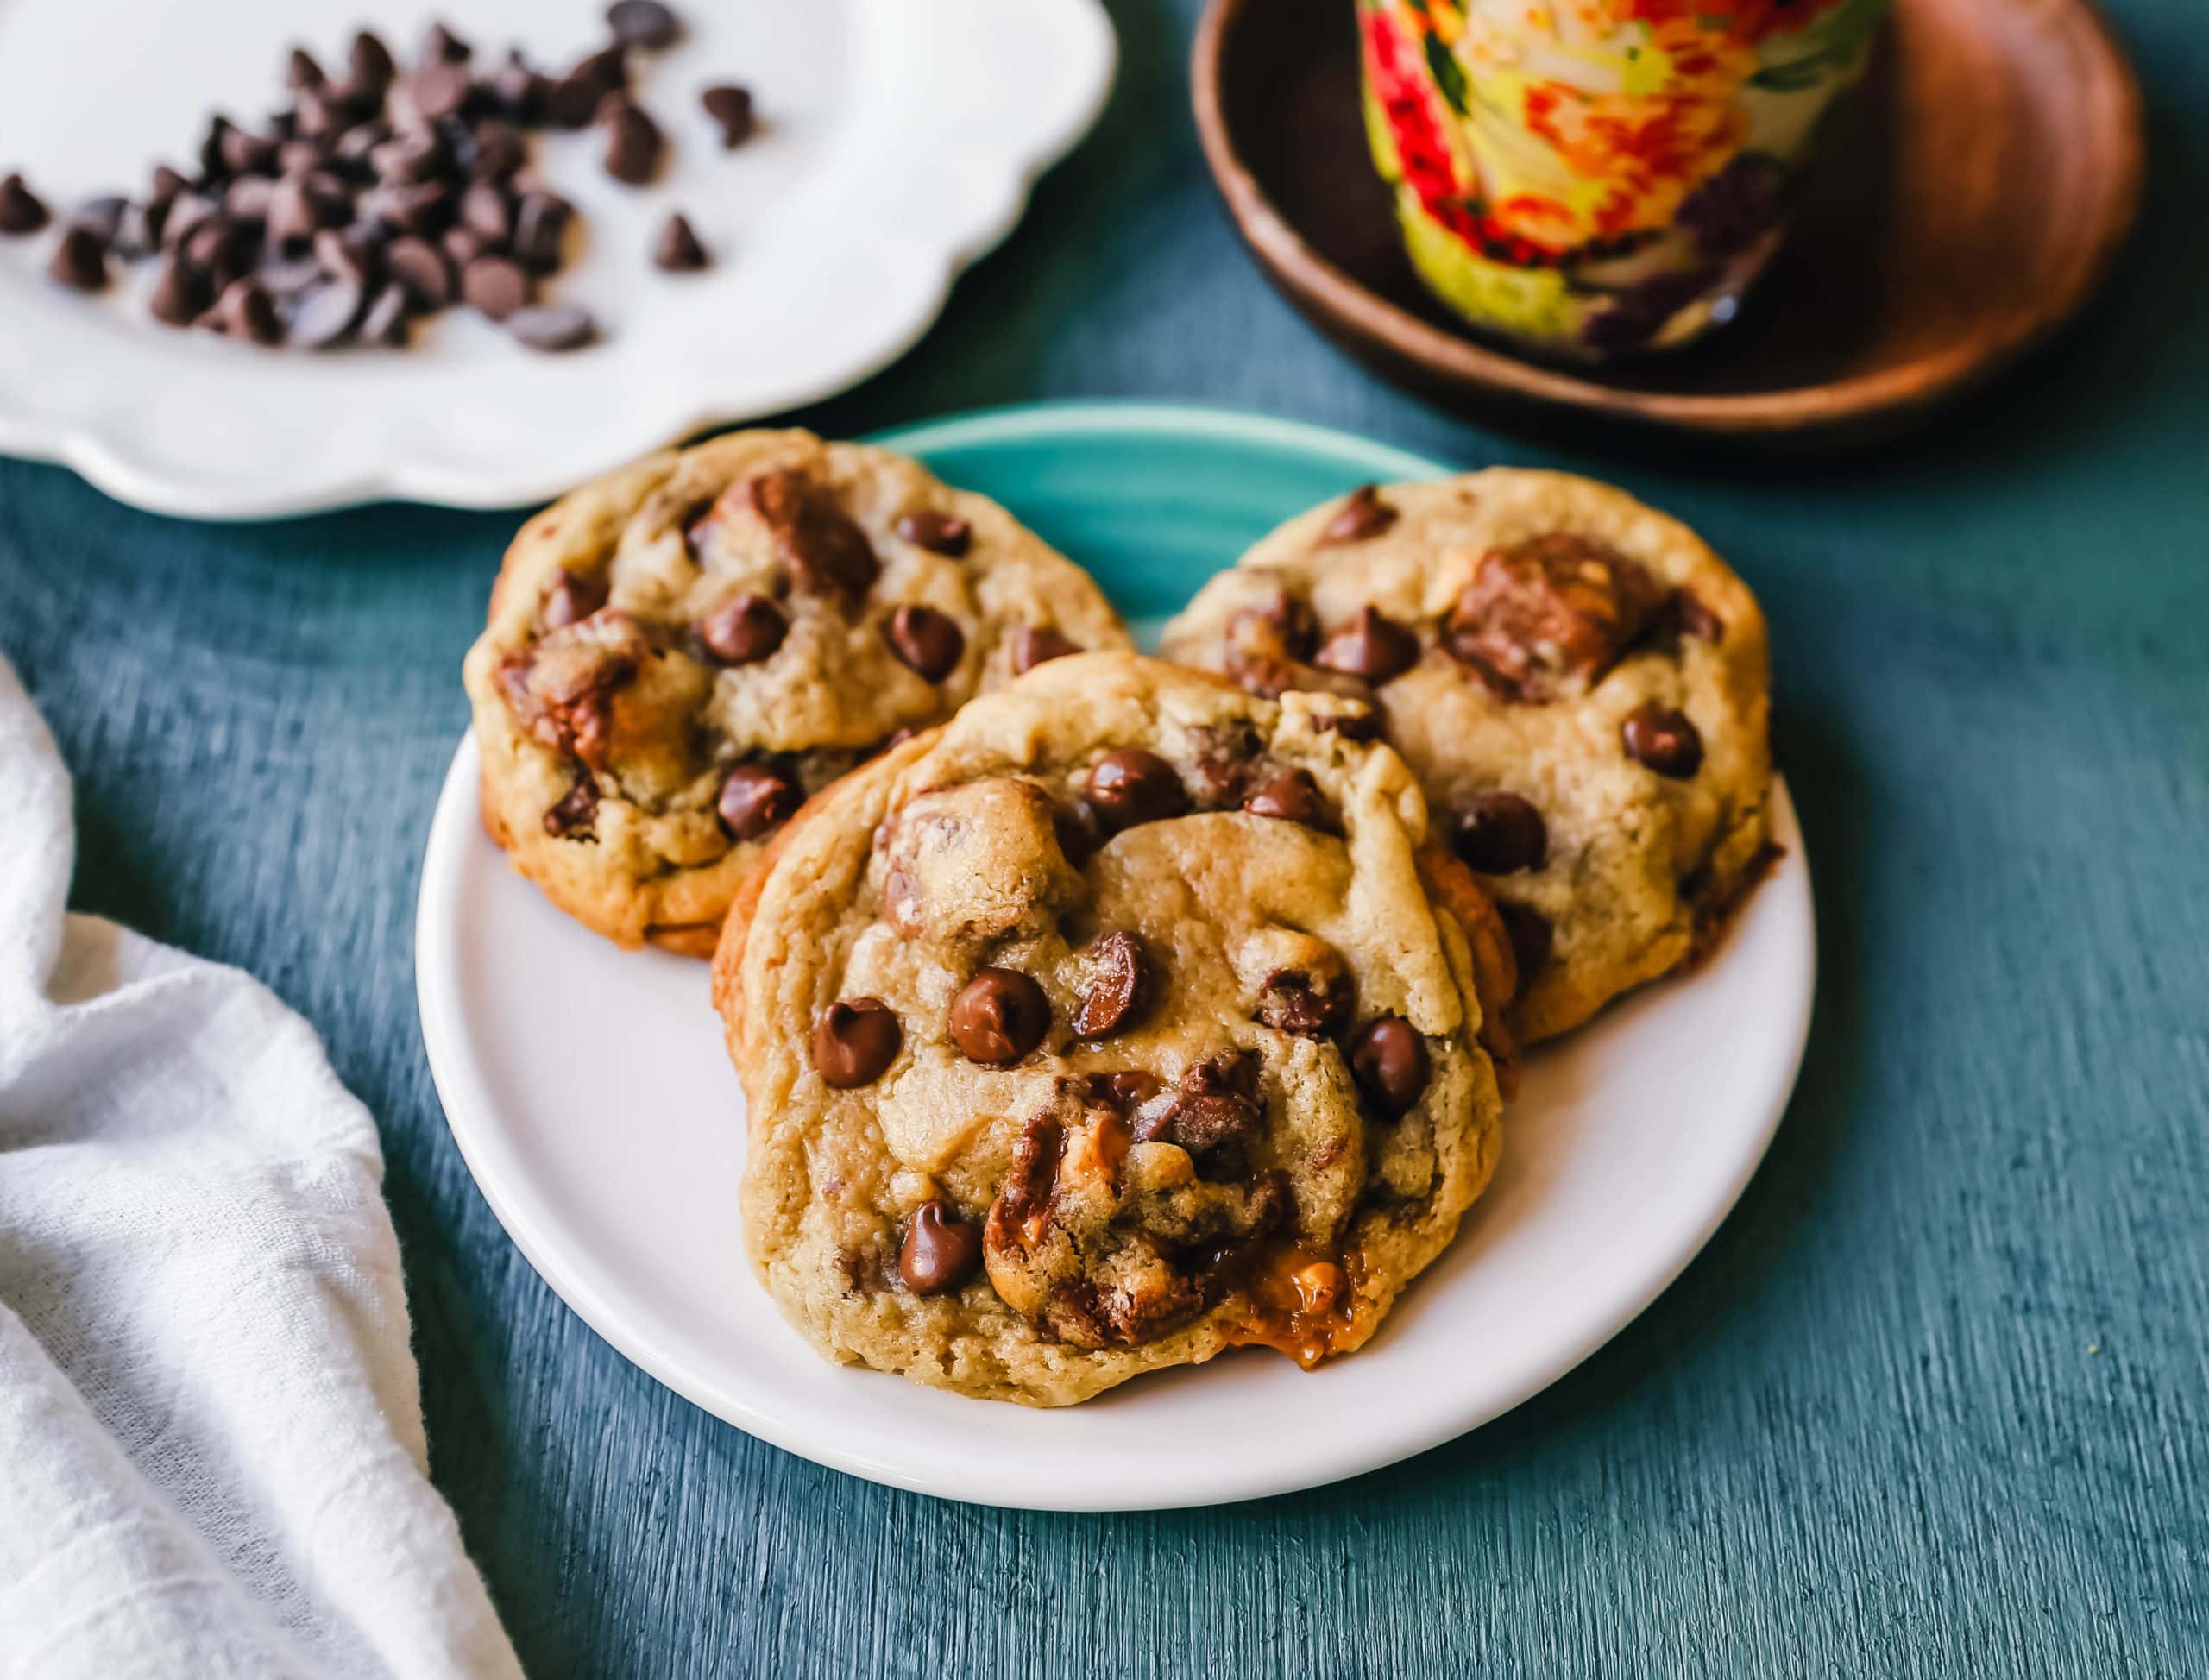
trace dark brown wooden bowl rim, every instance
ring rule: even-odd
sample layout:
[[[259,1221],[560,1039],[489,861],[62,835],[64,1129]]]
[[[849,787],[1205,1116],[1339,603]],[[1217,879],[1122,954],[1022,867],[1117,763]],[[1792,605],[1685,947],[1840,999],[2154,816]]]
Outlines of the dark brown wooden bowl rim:
[[[1541,403],[1593,411],[1628,421],[1719,433],[1800,431],[1845,426],[1948,401],[2027,354],[2082,308],[2104,282],[2137,218],[2143,186],[2145,148],[2143,101],[2136,74],[2107,19],[2091,0],[2057,0],[2076,10],[2099,41],[2101,73],[2092,92],[2110,134],[2118,137],[2107,209],[2083,261],[2069,265],[2068,280],[2032,314],[1910,363],[1822,385],[1744,394],[1690,394],[1628,390],[1522,360],[1422,321],[1370,291],[1318,255],[1277,211],[1235,151],[1223,110],[1219,72],[1224,41],[1245,9],[1266,0],[1210,0],[1195,35],[1192,60],[1193,113],[1207,164],[1243,238],[1277,283],[1308,313],[1428,376]]]

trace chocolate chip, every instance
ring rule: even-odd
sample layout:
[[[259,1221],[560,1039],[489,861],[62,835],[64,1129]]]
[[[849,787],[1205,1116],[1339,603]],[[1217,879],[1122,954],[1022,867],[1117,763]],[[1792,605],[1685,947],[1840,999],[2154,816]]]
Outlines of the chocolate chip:
[[[464,274],[468,265],[484,256],[499,254],[490,250],[481,238],[470,229],[454,227],[446,230],[439,237],[437,245],[456,273]]]
[[[733,149],[750,137],[755,126],[752,97],[747,89],[736,85],[718,85],[705,88],[700,95],[702,108],[721,131],[723,149]]]
[[[473,154],[469,161],[469,173],[475,180],[502,181],[513,175],[527,160],[526,148],[520,135],[504,123],[488,119],[477,124],[472,133]]]
[[[505,322],[528,305],[532,287],[529,277],[518,264],[504,257],[486,255],[468,263],[462,274],[461,291],[465,302],[494,321]]]
[[[1462,592],[1442,630],[1442,645],[1503,698],[1539,703],[1564,686],[1592,684],[1635,639],[1663,602],[1662,587],[1645,567],[1599,543],[1560,532],[1485,553],[1470,584]]]
[[[1398,1115],[1410,1109],[1418,1100],[1430,1077],[1429,1055],[1423,1038],[1407,1021],[1395,1015],[1379,1016],[1359,1033],[1350,1049],[1350,1058],[1353,1076],[1367,1095],[1389,1115]]]
[[[900,1247],[898,1272],[909,1288],[916,1295],[928,1296],[955,1291],[977,1274],[982,1263],[981,1233],[974,1224],[961,1219],[942,1201],[930,1199],[916,1210]]]
[[[786,469],[759,474],[747,481],[745,494],[752,509],[776,537],[779,552],[797,573],[802,587],[817,594],[834,590],[854,595],[865,593],[879,573],[879,562],[865,536],[831,492],[816,488],[800,469]]]
[[[202,221],[183,242],[179,255],[208,274],[219,287],[238,275],[249,264],[252,249],[250,230],[218,215]]]
[[[464,63],[442,61],[425,65],[403,79],[393,92],[393,107],[400,122],[408,115],[426,124],[460,113],[472,89],[472,79]]]
[[[1143,1070],[1123,1070],[1088,1075],[1085,1085],[1087,1101],[1104,1104],[1124,1116],[1157,1094],[1163,1086],[1155,1074]]]
[[[1554,928],[1547,917],[1529,907],[1501,898],[1494,902],[1513,950],[1522,990],[1528,978],[1547,961],[1554,943]]]
[[[1471,868],[1484,874],[1504,874],[1544,867],[1547,856],[1546,825],[1539,809],[1523,796],[1503,790],[1461,797],[1449,807],[1451,842],[1457,854]]]
[[[614,40],[626,46],[659,51],[673,45],[680,35],[680,26],[675,13],[658,0],[616,0],[605,15]]]
[[[899,606],[884,626],[884,637],[897,659],[929,683],[939,683],[957,667],[965,648],[965,638],[956,621],[947,614],[924,605]]]
[[[921,509],[902,515],[894,526],[899,538],[931,551],[953,558],[964,557],[970,551],[972,535],[971,523],[963,518],[929,509]]]
[[[431,63],[459,64],[466,62],[472,55],[472,47],[441,21],[433,21],[427,28],[420,54],[423,61]]]
[[[510,50],[507,61],[492,75],[488,85],[491,98],[496,107],[509,121],[534,126],[542,119],[546,93],[550,85],[547,79],[528,64],[518,48]]]
[[[66,227],[48,265],[48,275],[63,285],[79,291],[97,291],[105,287],[110,280],[104,244],[95,230],[80,225]]]
[[[710,259],[687,218],[678,212],[670,214],[656,237],[651,258],[656,267],[665,272],[696,272],[710,267]]]
[[[211,286],[204,272],[176,255],[165,259],[157,277],[149,302],[150,311],[156,319],[173,326],[189,326],[211,303]]]
[[[1329,832],[1338,832],[1338,820],[1335,811],[1308,770],[1294,768],[1276,775],[1245,798],[1242,809],[1254,815],[1291,821]]]
[[[573,211],[565,200],[546,192],[524,192],[517,208],[512,246],[515,259],[532,272],[548,272],[559,267],[565,231]]]
[[[396,65],[387,47],[374,33],[364,29],[356,33],[349,44],[348,56],[349,69],[351,83],[363,92],[379,94],[387,89],[396,72]]]
[[[43,230],[51,218],[47,205],[32,192],[20,173],[11,173],[0,180],[0,234],[21,236]]]
[[[317,230],[340,224],[351,214],[351,204],[343,193],[331,193],[308,178],[290,178],[278,181],[269,195],[264,214],[267,240],[274,246],[296,246],[309,242]]]
[[[314,233],[310,245],[315,261],[324,274],[368,288],[380,277],[386,264],[385,246],[380,230],[373,224],[361,224],[350,229],[324,228]]]
[[[1090,971],[1089,983],[1083,988],[1073,1024],[1076,1034],[1084,1038],[1099,1038],[1127,1026],[1142,1002],[1150,965],[1139,936],[1130,932],[1117,930],[1099,934],[1085,948],[1084,960]]]
[[[1019,1060],[1040,1045],[1049,1025],[1050,1006],[1042,989],[1030,976],[1015,970],[992,966],[981,968],[954,997],[947,1019],[950,1035],[963,1054],[978,1063],[1001,1066]]]
[[[716,810],[721,823],[736,840],[758,840],[788,821],[802,802],[802,790],[794,779],[760,764],[739,764],[727,772],[717,799]]]
[[[878,999],[865,997],[833,1003],[816,1022],[813,1037],[813,1064],[826,1084],[839,1090],[865,1086],[880,1077],[895,1060],[902,1045],[902,1028],[895,1013]]]
[[[1138,747],[1108,751],[1092,771],[1086,783],[1086,800],[1109,828],[1116,831],[1150,821],[1181,815],[1189,807],[1188,796],[1173,766],[1159,755]]]
[[[312,349],[334,346],[348,336],[360,316],[364,302],[363,288],[356,282],[343,279],[330,279],[299,294],[292,305],[287,328],[288,341]]]
[[[602,162],[607,173],[618,181],[634,186],[648,184],[658,173],[664,147],[664,136],[652,119],[623,93],[607,94],[597,118],[607,132]]]
[[[1014,633],[1012,646],[1013,670],[1016,675],[1023,674],[1044,663],[1081,652],[1082,648],[1054,627],[1022,626]]]
[[[1268,975],[1260,987],[1256,1019],[1274,1029],[1295,1035],[1318,1038],[1332,1037],[1347,1023],[1353,1004],[1353,987],[1346,976],[1283,970]]]
[[[360,342],[363,344],[388,344],[395,349],[406,343],[406,288],[393,281],[369,294],[369,305],[360,318]]]
[[[610,579],[597,574],[579,574],[563,569],[545,596],[539,615],[542,626],[547,630],[562,628],[589,616],[606,606],[610,595]]]
[[[560,800],[545,812],[543,821],[546,833],[558,838],[592,832],[600,800],[600,790],[588,769],[579,769],[576,781]]]
[[[223,213],[234,220],[251,223],[263,223],[278,183],[270,178],[261,176],[242,176],[230,182],[223,198]]]
[[[1189,1068],[1177,1091],[1162,1092],[1140,1104],[1131,1117],[1130,1131],[1136,1141],[1174,1142],[1199,1161],[1208,1178],[1240,1178],[1249,1168],[1249,1152],[1262,1127],[1263,1106],[1258,1092],[1259,1058],[1253,1051],[1236,1051],[1212,1057]]]
[[[327,79],[318,62],[304,48],[295,46],[289,51],[285,75],[285,85],[293,89],[322,86]]]
[[[489,248],[502,248],[508,244],[513,232],[513,204],[505,189],[490,181],[475,181],[463,192],[459,204],[460,223],[475,235]]]
[[[1398,518],[1397,509],[1381,500],[1376,484],[1368,483],[1354,488],[1323,530],[1320,542],[1327,546],[1364,541],[1388,529]]]
[[[283,341],[283,328],[274,303],[266,289],[255,278],[244,277],[234,280],[225,286],[214,308],[214,323],[219,331],[260,345],[271,347]]]
[[[1693,778],[1703,759],[1703,743],[1696,725],[1682,712],[1651,701],[1643,703],[1627,717],[1621,727],[1621,740],[1627,754],[1661,776],[1677,779]]]
[[[325,278],[322,266],[311,257],[265,260],[259,269],[259,278],[274,297],[285,303]]]
[[[771,600],[761,595],[746,593],[721,604],[699,621],[698,637],[707,651],[721,664],[732,666],[747,664],[767,658],[781,645],[790,626],[787,616]]]
[[[236,174],[273,173],[276,164],[278,147],[276,141],[226,123],[220,135],[218,149],[223,167]]]
[[[403,132],[372,148],[366,160],[379,181],[387,185],[411,185],[441,179],[452,173],[453,159],[441,135],[433,129],[417,129]]]
[[[164,218],[161,238],[164,249],[178,251],[200,223],[220,213],[220,206],[205,196],[194,192],[186,192],[173,200]]]
[[[424,313],[439,310],[450,302],[455,293],[453,272],[441,249],[418,236],[406,235],[393,239],[384,249],[385,266],[402,290],[410,306]]]
[[[544,352],[561,352],[588,346],[596,337],[595,322],[582,308],[570,305],[546,305],[517,310],[506,324],[516,339],[526,348]]]
[[[129,206],[127,199],[118,195],[99,195],[81,204],[70,214],[70,223],[91,229],[104,244],[111,245],[119,230],[123,217]]]
[[[1314,663],[1325,669],[1356,677],[1377,686],[1386,683],[1416,664],[1420,651],[1415,632],[1367,606],[1350,622],[1335,632],[1314,656]]]
[[[151,172],[149,189],[147,201],[149,206],[159,206],[166,210],[189,187],[189,182],[182,173],[167,164],[157,164]]]

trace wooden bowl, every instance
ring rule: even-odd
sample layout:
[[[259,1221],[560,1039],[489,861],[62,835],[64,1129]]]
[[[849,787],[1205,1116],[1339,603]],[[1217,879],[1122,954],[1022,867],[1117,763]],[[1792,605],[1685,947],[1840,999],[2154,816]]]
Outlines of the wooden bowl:
[[[1591,369],[1545,366],[1483,340],[1423,289],[1402,250],[1388,190],[1373,170],[1360,122],[1356,28],[1351,0],[1211,0],[1193,46],[1193,104],[1208,163],[1243,235],[1276,285],[1323,330],[1384,373],[1441,398],[1487,411],[1591,412],[1632,425],[1778,442],[1847,443],[1893,435],[2009,366],[2079,311],[2103,280],[2136,219],[2145,146],[2139,88],[2111,31],[2088,0],[1897,0],[1893,28],[1860,91],[1837,109],[1788,242],[1733,323],[1698,345]]]

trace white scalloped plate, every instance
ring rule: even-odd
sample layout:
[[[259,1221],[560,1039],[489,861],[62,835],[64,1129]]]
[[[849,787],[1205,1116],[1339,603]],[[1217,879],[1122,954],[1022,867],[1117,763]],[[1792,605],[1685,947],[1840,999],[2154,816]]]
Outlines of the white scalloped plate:
[[[1646,1306],[1703,1246],[1747,1183],[1781,1119],[1805,1044],[1814,988],[1815,938],[1809,869],[1784,785],[1776,788],[1775,837],[1785,853],[1704,967],[1642,991],[1529,1059],[1497,1175],[1447,1254],[1414,1284],[1366,1349],[1310,1373],[1258,1350],[1131,1382],[1081,1406],[1047,1412],[972,1400],[825,1361],[784,1320],[746,1262],[736,1200],[745,1142],[744,1101],[708,997],[705,965],[659,952],[624,953],[562,915],[509,868],[478,822],[476,748],[470,736],[456,753],[427,842],[417,919],[418,989],[426,1052],[452,1132],[490,1205],[537,1271],[612,1345],[683,1396],[757,1437],[850,1474],[943,1496],[1007,1506],[1098,1511],[1214,1503],[1288,1491],[1367,1471],[1439,1444],[1514,1406],[1569,1371]],[[998,412],[922,427],[884,439],[998,500],[1095,571],[1131,616],[1169,607],[1277,520],[1357,482],[1442,471],[1401,451],[1281,420],[1157,406],[1067,405]]]
[[[593,134],[548,135],[538,153],[544,174],[584,212],[587,248],[550,293],[590,308],[607,330],[604,343],[562,356],[531,353],[463,310],[436,318],[406,353],[268,352],[157,325],[142,306],[149,272],[96,300],[63,292],[43,274],[53,236],[0,240],[0,450],[65,462],[115,497],[160,512],[215,518],[261,518],[393,496],[465,507],[532,502],[704,425],[759,417],[842,390],[896,359],[935,320],[957,272],[1009,232],[1037,174],[1073,145],[1101,110],[1116,60],[1111,27],[1095,0],[679,0],[688,38],[642,66],[638,90],[673,142],[664,179],[643,191],[613,183],[598,166]],[[0,172],[20,167],[56,208],[142,184],[154,158],[186,161],[210,108],[257,117],[276,101],[283,49],[298,41],[330,63],[364,13],[359,0],[228,0],[219,8],[123,0],[0,0]],[[604,39],[602,0],[455,0],[374,11],[387,40],[409,52],[431,16],[444,16],[483,53],[520,41],[538,64],[562,64]],[[695,95],[716,79],[753,87],[763,129],[746,147],[724,154]],[[653,229],[679,206],[719,259],[702,275],[664,276],[645,261]]]

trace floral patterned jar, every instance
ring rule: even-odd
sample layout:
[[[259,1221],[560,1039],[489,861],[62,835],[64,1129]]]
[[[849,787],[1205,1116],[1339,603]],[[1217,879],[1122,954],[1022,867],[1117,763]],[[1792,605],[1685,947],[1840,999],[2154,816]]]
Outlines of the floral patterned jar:
[[[1393,190],[1407,255],[1429,289],[1470,323],[1550,352],[1587,359],[1683,344],[1724,320],[1780,242],[1785,210],[1823,113],[1860,75],[1888,0],[1358,0],[1368,135],[1377,166]]]

